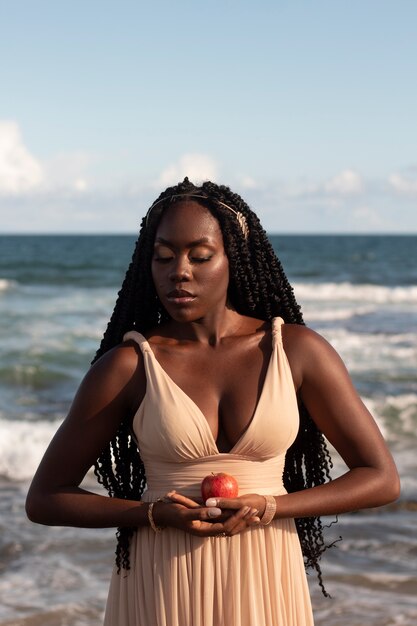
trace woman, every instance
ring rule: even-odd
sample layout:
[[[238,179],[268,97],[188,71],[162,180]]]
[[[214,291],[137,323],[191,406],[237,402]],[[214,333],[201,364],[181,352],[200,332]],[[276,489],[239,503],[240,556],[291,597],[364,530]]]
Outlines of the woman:
[[[341,360],[323,338],[305,327],[291,288],[257,218],[240,197],[225,187],[208,182],[197,188],[187,180],[161,194],[148,211],[114,311],[94,363],[81,384],[68,415],[45,454],[28,494],[27,509],[30,519],[39,523],[91,527],[118,527],[118,546],[105,619],[106,626],[310,626],[313,622],[303,563],[316,569],[323,590],[319,560],[324,547],[319,516],[382,505],[399,497],[399,481],[393,460],[374,421],[358,397]],[[235,476],[239,484],[239,497],[200,499],[200,482],[210,473],[225,472]],[[330,458],[321,432],[335,446],[347,464],[348,472],[329,482]],[[112,497],[108,498],[78,488],[93,462],[97,476]]]

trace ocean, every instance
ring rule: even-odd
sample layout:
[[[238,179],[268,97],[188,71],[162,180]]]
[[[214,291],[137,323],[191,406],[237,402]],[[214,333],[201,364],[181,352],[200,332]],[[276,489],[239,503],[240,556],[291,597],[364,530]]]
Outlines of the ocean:
[[[130,235],[0,236],[0,626],[99,626],[102,621],[115,548],[114,529],[49,528],[30,523],[25,517],[24,502],[28,484],[51,437],[66,414],[75,391],[93,357],[114,306],[116,296],[132,253],[135,237]],[[330,599],[323,598],[313,575],[309,576],[316,626],[374,626],[415,625],[417,621],[417,341],[417,236],[293,236],[270,236],[304,312],[306,323],[327,338],[342,356],[362,398],[375,417],[396,459],[403,483],[400,503],[380,509],[341,515],[338,523],[327,530],[326,539],[330,542],[341,535],[344,539],[326,552],[321,563]],[[335,475],[343,471],[341,461],[335,456]],[[93,489],[95,480],[89,474],[84,484]],[[333,518],[323,518],[328,525]]]

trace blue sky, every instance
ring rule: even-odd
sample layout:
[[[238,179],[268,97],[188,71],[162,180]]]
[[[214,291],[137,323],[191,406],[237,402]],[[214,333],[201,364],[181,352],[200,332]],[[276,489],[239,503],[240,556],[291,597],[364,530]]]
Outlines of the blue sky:
[[[410,0],[255,1],[241,0],[169,1],[43,0],[0,0],[0,232],[135,232],[146,209],[162,189],[187,175],[196,182],[209,178],[230,186],[249,202],[269,232],[417,232],[417,2]]]

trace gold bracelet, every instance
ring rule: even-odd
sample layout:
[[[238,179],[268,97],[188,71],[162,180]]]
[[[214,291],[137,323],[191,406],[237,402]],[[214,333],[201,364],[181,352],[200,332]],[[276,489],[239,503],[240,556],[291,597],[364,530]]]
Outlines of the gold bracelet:
[[[262,517],[260,521],[261,525],[267,525],[271,523],[274,518],[276,512],[277,506],[276,500],[274,496],[264,496],[266,504],[264,512]]]
[[[161,532],[164,528],[165,527],[157,526],[155,523],[153,516],[153,508],[156,503],[157,502],[151,502],[149,505],[147,512],[148,519],[151,527],[155,533]]]

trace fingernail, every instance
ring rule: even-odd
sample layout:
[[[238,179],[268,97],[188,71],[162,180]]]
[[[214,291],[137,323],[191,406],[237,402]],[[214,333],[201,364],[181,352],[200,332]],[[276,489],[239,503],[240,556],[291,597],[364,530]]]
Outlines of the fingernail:
[[[208,513],[208,517],[215,517],[220,516],[222,512],[221,509],[217,508],[213,507],[215,508],[209,508]]]
[[[206,500],[205,505],[208,507],[216,507],[217,505],[217,499],[215,498],[210,498]]]
[[[252,510],[251,508],[251,516],[257,516],[259,512],[257,509],[253,508]]]
[[[260,518],[258,517],[254,517],[253,520],[254,523],[259,524],[260,522]]]
[[[243,514],[243,515],[247,515],[251,509],[249,508],[251,507],[248,506],[244,507]]]

